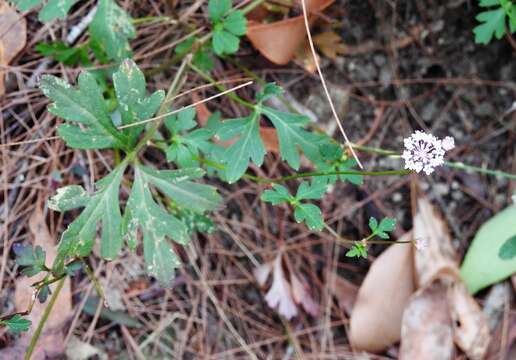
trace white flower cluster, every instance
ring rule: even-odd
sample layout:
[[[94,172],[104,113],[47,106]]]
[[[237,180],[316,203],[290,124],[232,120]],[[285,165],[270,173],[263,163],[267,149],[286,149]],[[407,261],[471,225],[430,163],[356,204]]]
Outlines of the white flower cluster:
[[[405,168],[419,172],[424,171],[427,175],[433,172],[434,168],[443,164],[446,151],[453,149],[455,146],[453,138],[449,136],[441,140],[433,135],[420,131],[416,131],[409,137],[404,139],[404,150],[402,157],[405,161]]]

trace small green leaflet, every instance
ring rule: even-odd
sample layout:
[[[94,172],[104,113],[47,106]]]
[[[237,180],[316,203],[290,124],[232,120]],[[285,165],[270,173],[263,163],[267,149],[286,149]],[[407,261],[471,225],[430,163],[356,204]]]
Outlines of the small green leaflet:
[[[48,22],[55,19],[64,19],[70,9],[78,0],[47,0],[45,4],[40,11],[38,15],[38,19],[43,22]],[[19,10],[24,12],[30,10],[43,3],[43,0],[10,0]]]
[[[100,0],[96,13],[89,27],[89,29],[92,40],[101,45],[103,49],[112,60],[119,62],[131,56],[131,49],[128,40],[136,37],[136,32],[130,16],[120,7],[116,4],[114,0]]]
[[[345,255],[348,257],[358,257],[367,258],[368,252],[367,253],[367,248],[363,243],[359,242],[358,242],[354,244],[353,245],[351,249],[347,251]]]
[[[45,270],[45,262],[46,254],[44,250],[39,246],[32,248],[32,246],[17,243],[13,245],[13,249],[16,255],[16,263],[20,266],[24,267],[21,273],[29,277],[34,276],[40,272]]]
[[[26,319],[23,319],[21,315],[19,314],[14,315],[14,316],[7,320],[2,320],[0,321],[0,325],[2,325],[7,326],[10,331],[15,334],[19,334],[20,332],[24,332],[28,331],[30,324],[31,326],[31,321]]]
[[[355,159],[344,157],[344,152],[339,144],[329,142],[321,144],[319,150],[323,160],[322,162],[316,164],[318,170],[322,172],[331,172],[355,170],[357,164]],[[322,178],[326,181],[331,184],[335,183],[338,179],[349,182],[355,185],[362,185],[364,180],[362,175],[354,174],[341,174],[339,175],[330,175]]]
[[[223,141],[232,139],[239,134],[239,138],[232,145],[227,148],[224,154],[225,163],[226,167],[225,172],[226,179],[230,184],[239,179],[245,172],[251,159],[259,167],[262,165],[266,151],[259,132],[259,112],[253,111],[248,117],[228,120],[224,121],[218,130],[217,134]]]
[[[59,189],[57,193],[48,203],[49,207],[56,211],[64,211],[79,207],[85,207],[81,213],[67,228],[63,234],[58,246],[58,253],[54,262],[53,268],[55,272],[60,273],[64,271],[65,258],[73,256],[83,257],[89,255],[93,246],[98,222],[102,222],[101,247],[101,256],[107,259],[114,259],[118,254],[122,245],[121,223],[122,219],[119,204],[119,189],[122,177],[125,170],[125,165],[121,164],[107,176],[96,183],[97,191],[91,195],[79,190],[76,185]]]
[[[181,167],[190,167],[199,166],[199,162],[196,159],[202,150],[203,153],[209,153],[214,145],[208,140],[214,135],[214,131],[208,128],[201,128],[191,131],[198,123],[195,121],[196,111],[194,107],[183,110],[176,115],[170,117],[165,120],[165,125],[171,133],[171,143],[166,150],[167,161],[175,161]]]
[[[52,43],[40,43],[36,45],[35,50],[44,56],[52,59],[56,61],[61,62],[66,65],[72,66],[81,65],[91,65],[86,47],[71,47],[67,45],[63,42],[56,42]]]
[[[186,226],[175,217],[170,214],[154,201],[147,182],[145,173],[140,166],[135,169],[135,178],[128,202],[127,207],[128,215],[125,220],[127,224],[128,238],[136,239],[136,233],[139,227],[143,233],[144,255],[148,273],[157,278],[162,286],[170,286],[171,281],[175,275],[175,269],[180,266],[181,262],[168,241],[167,237],[172,239],[180,244],[186,244],[189,240]]]
[[[66,120],[65,124],[59,126],[58,133],[64,139],[68,146],[83,149],[93,149],[114,148],[127,150],[133,147],[137,138],[144,127],[136,126],[120,131],[115,127],[102,94],[102,90],[93,74],[84,71],[79,77],[77,89],[72,88],[67,82],[53,76],[44,75],[40,82],[40,87],[44,94],[55,102],[48,107],[49,112]],[[145,80],[142,73],[132,60],[125,60],[113,77],[119,108],[123,124],[128,124],[151,117],[158,109],[164,96],[163,91],[158,91],[147,98],[145,94]],[[70,123],[78,123],[83,125],[82,129],[78,126]]]
[[[227,54],[233,54],[238,50],[240,42],[239,37],[245,35],[247,30],[247,21],[241,10],[235,10],[224,17],[224,16],[231,8],[231,0],[209,0],[208,5],[208,11],[210,19],[213,24],[212,47],[214,52],[220,56]]]
[[[273,124],[276,129],[278,136],[281,158],[286,161],[293,169],[298,170],[300,166],[300,156],[298,150],[298,146],[302,150],[308,159],[315,163],[320,162],[321,158],[319,147],[322,142],[326,140],[323,136],[307,131],[304,128],[309,121],[308,117],[301,115],[283,112],[261,105],[257,105],[257,110],[267,117]]]
[[[288,189],[281,185],[274,184],[271,189],[265,190],[261,197],[261,201],[271,202],[274,206],[283,203],[290,203],[294,208],[294,217],[297,222],[305,222],[310,229],[316,229],[320,230],[323,228],[324,224],[321,211],[316,205],[309,203],[302,203],[301,200],[316,199],[321,199],[327,188],[325,183],[318,181],[313,181],[311,185],[306,182],[302,182],[299,187],[295,197],[289,193]]]
[[[482,12],[477,15],[476,18],[481,24],[475,27],[473,31],[475,35],[475,42],[480,43],[485,45],[491,42],[493,37],[500,39],[504,36],[506,29],[506,24],[509,20],[509,31],[513,34],[516,30],[516,4],[509,0],[479,0],[479,6],[491,9]]]
[[[383,218],[379,224],[375,217],[371,217],[369,220],[369,228],[371,229],[372,233],[370,237],[377,236],[383,239],[389,239],[389,235],[388,232],[394,231],[396,220],[391,218]]]
[[[164,91],[158,90],[148,97],[146,95],[146,81],[143,73],[132,60],[128,60],[123,61],[118,70],[113,75],[113,81],[118,104],[118,110],[120,111],[122,119],[122,124],[126,125],[151,118],[158,110],[164,98]],[[132,148],[136,143],[138,137],[144,128],[144,125],[127,128],[125,132],[129,139],[129,146]]]

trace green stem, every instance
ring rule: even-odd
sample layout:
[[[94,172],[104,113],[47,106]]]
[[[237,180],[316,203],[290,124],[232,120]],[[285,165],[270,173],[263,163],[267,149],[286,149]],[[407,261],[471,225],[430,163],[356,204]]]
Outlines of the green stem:
[[[53,293],[48,305],[46,306],[41,319],[32,337],[30,342],[26,353],[24,359],[26,360],[30,360],[45,324],[54,306],[66,279],[62,278]]]
[[[345,171],[323,172],[312,172],[300,173],[293,175],[271,179],[249,175],[246,176],[252,180],[262,183],[279,183],[297,179],[301,178],[312,177],[326,176],[337,175],[352,175],[375,176],[404,175],[408,175],[414,172],[411,170],[395,170],[373,171],[363,171],[347,170]]]
[[[94,273],[88,264],[82,258],[82,262],[86,272],[88,276],[94,285],[94,286],[99,297],[102,302],[105,303],[105,298],[104,293],[102,287],[99,282]]]

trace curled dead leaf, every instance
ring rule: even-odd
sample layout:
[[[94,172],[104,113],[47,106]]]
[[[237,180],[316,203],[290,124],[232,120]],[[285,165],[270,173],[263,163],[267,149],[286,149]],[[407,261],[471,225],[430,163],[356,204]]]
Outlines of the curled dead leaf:
[[[303,43],[306,37],[306,31],[303,16],[299,16],[283,20],[268,24],[263,24],[250,20],[248,24],[247,36],[252,44],[262,55],[275,64],[284,65],[293,59],[298,49]],[[332,4],[335,0],[306,0],[306,5],[309,16],[310,23],[316,20],[317,14]]]
[[[350,342],[355,349],[376,352],[382,351],[400,340],[401,326],[403,313],[410,297],[415,289],[413,278],[413,247],[409,244],[392,245],[379,256],[371,266],[358,292],[357,300],[350,319]],[[400,240],[405,241],[411,239],[412,235],[409,231]]]
[[[447,286],[440,281],[436,281],[428,286],[417,291],[412,297],[408,305],[403,314],[401,330],[401,343],[399,355],[399,360],[443,360],[452,359],[454,353],[452,319],[450,315],[447,298]]]
[[[26,39],[26,20],[3,0],[0,0],[0,67],[7,66],[14,57],[25,47]],[[0,68],[0,96],[5,94],[4,71]]]

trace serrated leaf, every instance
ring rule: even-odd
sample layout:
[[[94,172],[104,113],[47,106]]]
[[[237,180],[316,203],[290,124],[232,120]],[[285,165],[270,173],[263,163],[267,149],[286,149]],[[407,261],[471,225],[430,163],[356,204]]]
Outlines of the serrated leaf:
[[[361,243],[356,243],[354,244],[353,244],[352,248],[345,253],[346,257],[360,257],[367,258],[368,253],[367,252],[367,248]]]
[[[296,222],[305,222],[309,229],[315,229],[320,230],[323,228],[324,224],[322,217],[321,210],[316,205],[307,203],[309,204],[300,204],[296,205],[294,215]]]
[[[127,59],[122,62],[117,72],[113,73],[113,82],[118,103],[118,108],[122,117],[122,124],[126,125],[151,118],[158,110],[164,98],[164,93],[161,89],[148,96],[146,94],[146,81],[143,73],[132,60]],[[139,135],[144,128],[144,125],[128,128],[125,132],[129,138],[130,144],[134,145]]]
[[[307,131],[303,128],[309,121],[306,116],[283,112],[264,106],[258,106],[259,110],[271,121],[276,129],[278,136],[281,158],[286,161],[293,169],[298,170],[300,165],[300,156],[298,150],[298,146],[308,159],[315,163],[320,162],[322,159],[319,151],[319,147],[324,138],[313,133]]]
[[[16,263],[20,266],[24,267],[21,271],[22,274],[28,277],[34,276],[40,272],[44,270],[45,265],[46,255],[45,251],[39,246],[32,248],[32,246],[17,243],[12,247],[16,255]]]
[[[35,50],[44,56],[70,66],[80,65],[88,65],[91,63],[88,58],[88,53],[84,47],[71,47],[63,42],[56,42],[52,43],[40,43],[36,45]]]
[[[198,168],[174,170],[156,170],[149,167],[139,166],[142,178],[148,183],[152,184],[158,188],[166,195],[177,203],[181,207],[200,213],[210,210],[216,209],[222,201],[221,197],[217,192],[215,187],[189,181],[189,179],[197,178],[201,177],[204,173],[203,169]]]
[[[232,5],[231,0],[209,0],[208,3],[208,12],[210,19],[212,22],[216,22],[220,20],[231,8]]]
[[[247,21],[245,17],[241,11],[237,10],[230,14],[224,19],[223,24],[224,29],[236,36],[241,36],[246,34],[247,30]]]
[[[485,45],[489,43],[494,36],[499,40],[505,33],[505,20],[506,14],[503,8],[501,7],[494,10],[486,11],[479,13],[476,18],[481,24],[475,27],[473,31],[475,35],[475,42],[480,43]]]
[[[292,197],[289,192],[288,189],[281,185],[273,184],[273,189],[269,189],[264,191],[261,197],[261,201],[271,202],[274,206],[281,203],[291,201]]]
[[[49,112],[68,121],[83,124],[84,130],[75,125],[65,124],[58,128],[59,135],[64,139],[68,146],[85,149],[117,148],[121,149],[125,148],[127,141],[126,137],[115,128],[110,117],[100,88],[94,76],[84,71],[79,77],[79,85],[76,90],[63,80],[49,75],[44,75],[40,82],[40,88],[47,97],[54,101],[48,108]]]
[[[341,159],[343,153],[342,149],[340,145],[332,142],[328,142],[330,143],[324,143],[320,145],[319,150],[324,160],[331,161],[333,162]]]
[[[514,205],[505,209],[490,219],[480,227],[473,240],[464,258],[460,271],[461,276],[470,292],[474,293],[488,286],[504,279],[516,272],[516,256],[509,259],[501,259],[500,254],[502,246],[516,236],[516,228],[514,225],[516,217],[516,206]]]
[[[501,246],[498,254],[500,259],[505,260],[510,260],[515,257],[516,257],[516,234],[505,241],[502,246]]]
[[[228,120],[224,121],[217,133],[222,140],[228,140],[236,136],[239,136],[238,140],[225,150],[224,155],[226,162],[225,174],[228,182],[231,183],[239,179],[245,172],[251,159],[258,167],[262,165],[266,151],[259,132],[259,114],[255,110],[250,116],[243,118]]]
[[[215,53],[220,56],[227,54],[232,54],[236,52],[239,48],[240,40],[237,36],[227,31],[221,30],[214,30],[212,38],[212,46]]]
[[[374,232],[376,231],[378,227],[378,223],[376,218],[372,217],[370,217],[369,222],[369,227],[372,232]]]
[[[393,231],[395,229],[396,221],[395,219],[386,217],[387,218],[383,218],[378,226],[378,231],[389,232]]]
[[[326,191],[327,187],[325,183],[323,182],[312,181],[312,185],[307,182],[302,182],[298,188],[296,196],[296,200],[311,199],[319,199],[323,196]]]
[[[270,98],[281,94],[284,92],[282,88],[276,85],[276,83],[272,82],[264,85],[260,91],[256,94],[256,100],[260,103]]]
[[[38,15],[38,19],[43,22],[48,22],[57,18],[64,19],[71,8],[78,0],[48,0],[40,11]],[[10,0],[20,11],[28,11],[41,4],[45,1],[42,0]]]
[[[98,222],[102,222],[101,243],[101,256],[107,259],[114,259],[118,254],[122,245],[122,241],[121,224],[122,220],[119,205],[119,189],[122,177],[126,166],[122,164],[113,170],[109,175],[97,182],[97,191],[93,194],[89,196],[87,201],[82,200],[81,205],[85,207],[81,213],[67,228],[63,234],[58,246],[58,253],[54,262],[53,269],[58,273],[64,272],[64,262],[66,258],[74,256],[83,257],[89,255],[93,246]]]
[[[180,258],[176,255],[167,239],[170,238],[181,244],[186,244],[189,240],[187,229],[183,223],[166,211],[154,201],[147,182],[147,177],[141,167],[137,166],[135,169],[135,177],[132,189],[128,201],[127,208],[130,212],[130,217],[127,221],[133,225],[128,228],[135,232],[140,228],[143,234],[144,256],[148,273],[153,276],[164,286],[170,286],[171,281],[175,275],[175,269],[181,265]]]
[[[27,332],[31,324],[31,321],[23,318],[20,314],[17,314],[7,320],[2,321],[8,328],[12,333],[18,334],[21,332]]]
[[[132,20],[128,14],[112,0],[100,0],[96,13],[89,27],[90,35],[94,41],[98,43],[112,60],[119,62],[131,56],[131,49],[128,40],[136,37],[136,31],[132,24]]]
[[[60,188],[58,188],[56,194],[49,199],[47,203],[49,208],[55,211],[63,212],[71,210],[77,208],[86,206],[89,200],[88,195],[82,186],[76,185],[70,185]]]

